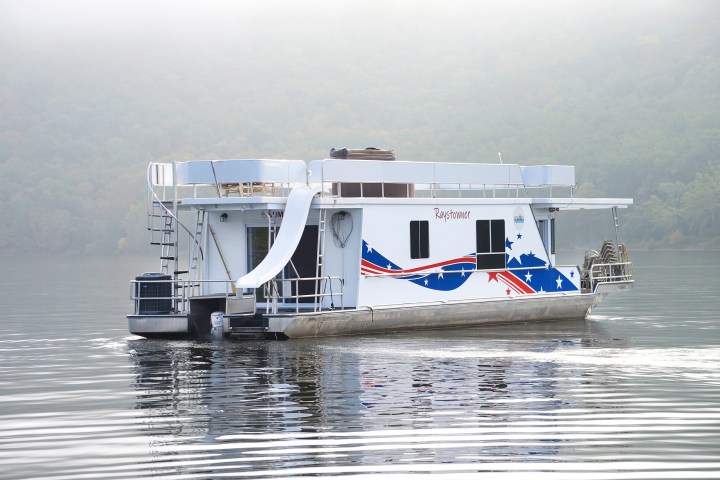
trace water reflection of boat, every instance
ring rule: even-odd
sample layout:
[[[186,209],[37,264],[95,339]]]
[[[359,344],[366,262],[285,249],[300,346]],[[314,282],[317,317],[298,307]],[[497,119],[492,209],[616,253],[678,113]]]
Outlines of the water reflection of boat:
[[[159,462],[181,454],[204,461],[208,472],[244,467],[235,463],[254,459],[252,466],[255,470],[285,468],[291,465],[326,465],[330,458],[340,459],[343,466],[432,459],[437,462],[458,462],[458,456],[514,458],[560,454],[564,444],[551,428],[559,411],[592,408],[592,398],[577,398],[577,389],[593,377],[571,374],[575,363],[565,360],[565,354],[592,356],[595,349],[586,346],[607,341],[590,321],[554,322],[548,326],[528,325],[524,331],[494,327],[483,330],[469,329],[461,335],[419,335],[390,337],[341,338],[288,342],[198,343],[194,342],[130,341],[137,414],[148,419],[148,429]]]
[[[308,337],[413,329],[466,327],[489,323],[582,317],[610,292],[632,288],[632,271],[624,245],[620,242],[617,211],[633,203],[631,199],[574,198],[574,167],[395,161],[391,151],[368,150],[331,152],[331,159],[308,162],[288,160],[229,160],[152,163],[149,168],[148,227],[161,254],[159,271],[141,275],[131,282],[135,312],[128,316],[130,332],[148,337],[195,336],[223,336]],[[555,256],[555,221],[564,210],[611,209],[617,237],[587,255],[583,265],[558,266]]]

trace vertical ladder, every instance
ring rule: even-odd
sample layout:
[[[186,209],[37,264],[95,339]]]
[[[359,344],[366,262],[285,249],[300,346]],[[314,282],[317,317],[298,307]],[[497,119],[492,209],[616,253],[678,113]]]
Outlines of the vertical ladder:
[[[152,200],[152,208],[148,215],[148,229],[151,234],[151,245],[158,245],[161,249],[160,258],[161,262],[160,271],[164,274],[170,274],[170,262],[176,259],[177,236],[176,223],[175,219],[161,200]]]
[[[166,274],[168,274],[170,270],[170,262],[175,261],[176,259],[176,252],[177,240],[175,224],[175,220],[169,213],[165,212],[163,216],[164,221],[162,229],[161,250],[161,271]]]
[[[321,283],[320,278],[323,273],[324,253],[325,241],[326,215],[327,211],[322,207],[319,211],[318,236],[316,263],[316,270],[315,291],[316,299],[314,311],[321,311],[322,300],[320,289]]]
[[[202,238],[204,230],[206,210],[198,210],[196,220],[195,230],[192,239],[192,245],[189,252],[188,266],[189,270],[189,280],[193,281],[199,278],[200,260],[202,256]],[[178,272],[181,273],[188,273],[186,272]]]
[[[190,239],[188,254],[187,269],[182,269],[176,259],[175,269],[173,272],[173,277],[177,296],[178,310],[183,312],[189,310],[189,305],[185,303],[187,298],[201,294],[200,287],[200,283],[195,281],[200,278],[199,272],[200,264],[200,259],[202,259],[202,252],[201,239],[204,227],[205,210],[198,210],[196,220],[195,230]],[[180,275],[189,274],[188,281],[180,281]],[[179,245],[175,250],[175,257],[179,256]],[[170,261],[172,256],[163,261]],[[180,239],[176,237],[178,244]],[[176,219],[175,223],[180,223]]]

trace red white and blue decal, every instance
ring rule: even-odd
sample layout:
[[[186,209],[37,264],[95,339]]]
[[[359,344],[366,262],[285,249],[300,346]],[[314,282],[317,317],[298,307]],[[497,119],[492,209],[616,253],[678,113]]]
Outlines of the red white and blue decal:
[[[506,270],[476,271],[476,256],[474,252],[463,256],[417,267],[405,269],[388,259],[363,240],[363,246],[361,264],[361,274],[368,276],[390,276],[395,279],[408,281],[432,290],[449,291],[459,288],[473,275],[485,275],[488,282],[497,282],[505,285],[507,295],[515,294],[520,295],[540,293],[577,291],[575,284],[556,268],[550,267],[546,261],[535,256],[531,251],[520,253],[513,251],[512,246],[516,243],[506,239]],[[569,272],[571,278],[575,277],[575,270]],[[518,233],[518,241],[523,237]]]
[[[409,269],[405,269],[392,262],[371,247],[364,239],[361,266],[361,275],[391,275],[395,278],[409,281],[430,289],[447,291],[456,289],[464,284],[476,267],[476,258],[474,253],[453,259]]]

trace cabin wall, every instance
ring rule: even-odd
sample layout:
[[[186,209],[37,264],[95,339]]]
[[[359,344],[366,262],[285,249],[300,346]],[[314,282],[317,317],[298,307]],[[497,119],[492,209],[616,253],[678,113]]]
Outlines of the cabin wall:
[[[460,204],[439,200],[437,204],[369,204],[327,209],[325,218],[323,276],[344,278],[341,300],[339,280],[335,280],[331,288],[325,285],[324,292],[335,296],[323,298],[323,308],[346,308],[488,298],[504,298],[537,293],[575,291],[579,289],[579,273],[576,267],[556,267],[546,248],[529,204]],[[280,229],[284,210],[209,211],[208,219],[224,257],[233,282],[248,272],[248,227],[267,228],[269,222]],[[485,225],[496,225],[499,221],[504,229],[503,238],[495,241],[502,249],[492,251],[493,266],[478,266],[479,235],[477,220],[485,221]],[[215,242],[208,231],[205,240],[206,249],[205,278],[218,280],[228,279]],[[334,237],[333,215],[345,210],[351,218],[351,228],[343,248]],[[312,209],[307,221],[308,225],[319,225],[319,210]],[[411,221],[414,229],[420,224],[425,231],[419,245],[417,234],[411,239]],[[218,283],[204,293],[224,293],[226,285]],[[316,248],[306,246],[303,256],[317,256]],[[227,214],[226,221],[220,221],[223,213]],[[304,276],[316,276],[306,272]]]
[[[340,277],[345,280],[342,289],[342,304],[339,297],[334,297],[332,301],[334,306],[338,308],[342,305],[346,308],[357,306],[357,295],[358,279],[360,275],[360,253],[362,242],[362,210],[358,208],[350,209],[328,209],[326,215],[326,226],[324,239],[325,251],[323,275]],[[333,219],[334,214],[342,215],[342,211],[350,215],[343,221],[335,225]],[[329,296],[323,300],[323,308],[328,308],[331,302]],[[347,218],[351,220],[351,230],[348,234]],[[337,283],[333,282],[333,293],[337,291]]]
[[[247,271],[247,240],[246,229],[249,215],[240,211],[209,211],[207,215],[208,225],[205,229],[205,278],[211,280],[230,280],[234,282]],[[206,294],[226,292],[226,285],[219,282],[210,284],[205,291]],[[227,266],[227,272],[219,252],[221,252]],[[228,215],[221,221],[222,214]],[[210,227],[215,234],[214,238],[210,231]],[[252,212],[257,213],[259,218],[259,212]]]
[[[218,243],[234,282],[259,264],[272,246],[272,240],[268,242],[266,234],[256,238],[259,244],[254,245],[250,238],[250,229],[259,229],[265,234],[272,226],[275,235],[279,234],[283,223],[284,209],[250,209],[244,210],[209,211],[209,222],[215,233],[215,241],[208,227],[205,240],[207,246],[205,271],[207,278],[216,280],[228,278],[218,251]],[[316,277],[315,261],[317,253],[317,228],[319,221],[318,210],[309,213],[306,223],[308,227],[315,227],[315,231],[310,230],[303,250],[295,252],[293,256],[296,268],[300,269],[301,278]],[[297,284],[286,282],[278,285],[290,296]],[[214,286],[208,293],[225,292],[220,286]],[[222,214],[228,215],[224,222],[220,221]],[[251,260],[251,255],[255,256],[255,264]],[[248,250],[258,249],[254,254]],[[306,287],[309,283],[303,283],[302,288]],[[310,292],[299,292],[306,295]],[[308,269],[308,260],[311,265]],[[284,275],[281,271],[280,276]]]
[[[271,225],[275,230],[276,235],[281,226],[284,214],[283,210],[274,210],[259,209],[257,210],[220,210],[208,212],[208,223],[215,233],[215,240],[210,232],[210,228],[206,228],[205,244],[206,248],[205,278],[216,280],[223,280],[228,278],[225,268],[218,250],[219,246],[233,281],[234,282],[250,271],[248,229],[253,228],[268,229]],[[311,212],[307,222],[308,225],[318,225],[318,213]],[[224,287],[214,286],[209,293],[224,292]],[[227,215],[224,222],[220,220],[223,214]],[[316,255],[315,248],[311,254]]]
[[[557,291],[577,290],[579,275],[574,271],[555,272],[551,266],[529,204],[488,205],[439,204],[435,205],[365,205],[362,225],[363,253],[363,272],[360,276],[358,294],[358,306],[390,305],[428,301],[445,301],[505,297],[535,293],[534,289],[545,292],[557,284]],[[506,256],[506,267],[516,273],[498,275],[492,272],[505,271],[505,267],[476,271],[476,254],[478,250],[476,228],[477,220],[502,220],[504,227],[503,252]],[[418,250],[411,254],[411,221],[427,222],[427,251]],[[384,269],[386,274],[400,271],[394,276],[379,276],[369,273],[369,269],[376,272]],[[419,254],[427,254],[427,258],[411,258]]]

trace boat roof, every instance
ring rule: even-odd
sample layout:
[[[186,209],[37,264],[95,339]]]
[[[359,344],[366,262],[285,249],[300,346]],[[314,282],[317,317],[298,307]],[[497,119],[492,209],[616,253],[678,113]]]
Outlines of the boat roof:
[[[334,203],[351,204],[422,202],[443,203],[528,204],[540,209],[588,209],[618,207],[623,208],[632,204],[632,198],[575,198],[573,194],[575,186],[575,167],[565,165],[544,165],[522,166],[517,164],[456,162],[424,162],[381,160],[328,159],[310,161],[277,159],[227,159],[223,160],[195,160],[169,163],[154,163],[149,166],[148,179],[151,186],[192,187],[192,195],[177,195],[183,205],[210,208],[214,205],[226,208],[239,204],[261,208],[282,207],[292,188],[302,185],[314,185],[319,187],[321,199],[331,197]],[[363,186],[381,185],[375,194],[363,193]],[[393,186],[395,195],[385,194]]]
[[[307,163],[301,160],[252,159],[230,160],[195,160],[168,164],[152,163],[152,180],[154,184],[166,186],[177,185],[207,185],[244,182],[277,183],[369,182],[429,184],[443,185],[450,184],[471,184],[488,187],[504,187],[575,186],[574,166],[556,165],[522,166],[515,164],[498,164],[459,162],[426,162],[334,159],[314,160]]]

